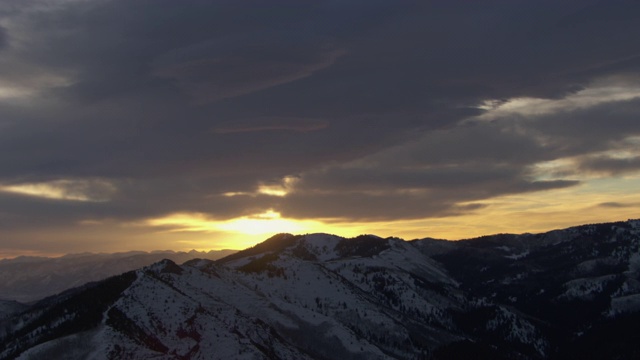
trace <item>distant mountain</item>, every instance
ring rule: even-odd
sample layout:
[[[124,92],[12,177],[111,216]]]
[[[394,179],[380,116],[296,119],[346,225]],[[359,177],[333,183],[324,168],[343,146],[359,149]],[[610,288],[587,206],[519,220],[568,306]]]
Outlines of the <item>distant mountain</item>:
[[[22,302],[29,302],[59,293],[65,290],[82,285],[89,282],[102,280],[106,278],[149,265],[164,259],[168,259],[180,263],[196,258],[203,258],[215,260],[236,252],[232,250],[226,250],[203,252],[193,251],[187,252],[161,251],[147,252],[102,253],[98,254],[91,253],[73,254],[55,258],[41,257],[20,257],[0,260],[0,300],[14,300]]]
[[[11,315],[19,313],[23,311],[29,307],[24,304],[20,303],[16,301],[4,300],[0,300],[0,320],[11,316]]]
[[[531,359],[640,359],[640,263],[640,220],[623,222],[582,226],[540,234],[497,235],[457,242],[429,239],[410,241],[366,235],[351,239],[324,234],[301,235],[279,234],[258,245],[215,261],[198,258],[179,265],[169,260],[83,286],[43,300],[0,322],[0,359],[34,359],[49,358],[84,359]]]

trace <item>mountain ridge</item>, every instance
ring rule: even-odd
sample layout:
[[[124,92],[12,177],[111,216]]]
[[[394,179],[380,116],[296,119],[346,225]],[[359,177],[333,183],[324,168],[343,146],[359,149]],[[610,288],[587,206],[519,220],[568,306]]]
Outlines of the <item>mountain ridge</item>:
[[[205,252],[192,251],[188,252],[179,252],[167,250],[149,252],[137,251],[110,253],[89,253],[69,254],[58,257],[21,257],[0,260],[0,300],[18,301],[25,303],[32,302],[89,282],[102,280],[112,276],[142,267],[167,258],[172,259],[181,263],[196,257],[207,258],[214,260],[235,252],[234,250],[220,250]]]
[[[164,359],[256,358],[275,359],[442,359],[453,358],[532,359],[633,358],[640,353],[640,347],[633,337],[640,329],[640,220],[586,225],[537,234],[500,234],[456,242],[427,239],[408,241],[367,235],[350,239],[327,234],[290,235],[280,233],[253,247],[217,260],[193,259],[180,265],[168,259],[110,279],[113,286],[102,281],[44,300],[0,322],[0,358],[41,358],[74,347],[71,359],[159,358]],[[106,300],[88,307],[83,300],[97,294]]]

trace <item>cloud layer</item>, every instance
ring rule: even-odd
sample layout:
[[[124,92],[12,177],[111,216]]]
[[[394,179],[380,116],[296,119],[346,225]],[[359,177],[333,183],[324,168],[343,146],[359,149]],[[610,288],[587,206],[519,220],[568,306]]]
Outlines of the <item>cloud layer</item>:
[[[124,225],[178,213],[198,213],[222,220],[262,213],[271,209],[289,218],[334,221],[387,221],[447,217],[488,210],[490,200],[507,195],[536,193],[576,187],[594,178],[632,176],[640,170],[640,87],[640,35],[640,2],[628,0],[586,1],[493,1],[478,3],[463,1],[322,1],[318,2],[156,1],[101,0],[63,1],[4,1],[0,8],[0,236],[5,240],[19,233],[41,231],[71,232],[86,221],[111,221]],[[259,192],[261,186],[282,187],[281,193]],[[51,196],[40,196],[46,183]]]

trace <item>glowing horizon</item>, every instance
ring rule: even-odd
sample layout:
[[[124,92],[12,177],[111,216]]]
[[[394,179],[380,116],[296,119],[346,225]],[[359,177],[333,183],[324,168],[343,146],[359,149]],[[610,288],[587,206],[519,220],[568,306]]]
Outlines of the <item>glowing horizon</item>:
[[[280,214],[272,209],[262,213],[228,220],[216,221],[200,214],[175,214],[162,218],[151,220],[147,223],[155,227],[170,226],[166,231],[171,233],[206,232],[217,233],[216,237],[227,236],[234,241],[224,241],[224,246],[200,246],[195,249],[217,250],[228,247],[235,241],[245,247],[235,248],[239,250],[256,244],[277,233],[288,233],[301,234],[323,232],[345,237],[353,237],[363,234],[373,234],[384,237],[398,237],[407,240],[430,237],[454,241],[501,233],[536,233],[585,224],[626,220],[638,217],[640,211],[640,179],[631,177],[614,181],[609,179],[595,179],[579,187],[520,195],[510,195],[489,200],[485,202],[488,207],[469,214],[429,219],[398,220],[392,221],[348,221],[337,219],[313,220],[303,220],[288,218],[282,218]],[[610,200],[622,197],[632,205],[620,206]],[[603,193],[602,189],[608,187],[608,191]]]

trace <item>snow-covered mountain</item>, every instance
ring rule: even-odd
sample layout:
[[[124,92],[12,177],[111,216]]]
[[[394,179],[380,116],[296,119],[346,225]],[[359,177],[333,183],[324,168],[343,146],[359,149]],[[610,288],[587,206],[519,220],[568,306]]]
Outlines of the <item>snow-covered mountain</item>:
[[[92,283],[43,300],[0,322],[0,359],[34,359],[63,357],[67,359],[480,359],[530,359],[639,358],[640,344],[636,338],[640,331],[640,220],[624,222],[583,226],[541,234],[498,235],[457,242],[429,239],[410,241],[366,235],[351,239],[324,234],[301,235],[279,234],[258,245],[216,261],[197,259],[179,265],[169,259],[96,283]]]
[[[147,252],[140,251],[116,253],[91,253],[71,254],[56,258],[42,257],[21,257],[0,260],[0,300],[12,300],[22,302],[29,302],[59,293],[65,290],[82,285],[89,282],[102,280],[106,278],[149,265],[164,259],[168,259],[180,263],[196,258],[203,258],[215,260],[236,252],[232,250],[226,250],[203,252],[193,251],[187,252],[161,251]]]

